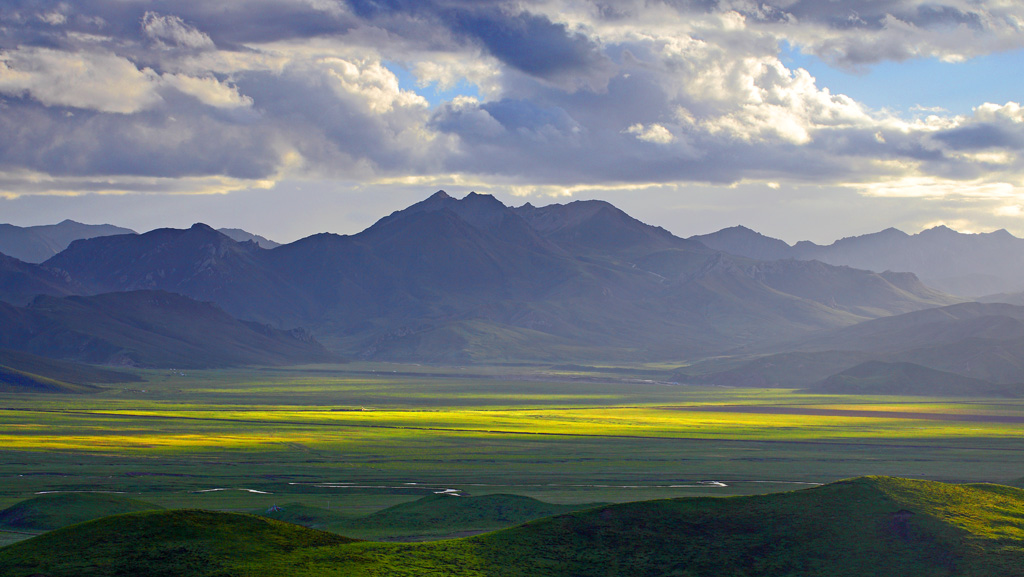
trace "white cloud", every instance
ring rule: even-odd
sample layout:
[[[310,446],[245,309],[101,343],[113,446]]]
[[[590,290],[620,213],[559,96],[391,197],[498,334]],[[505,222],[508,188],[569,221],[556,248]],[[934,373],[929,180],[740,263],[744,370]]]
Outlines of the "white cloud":
[[[227,109],[245,107],[251,107],[253,102],[252,98],[239,93],[237,87],[223,83],[211,76],[203,77],[193,77],[182,74],[173,74],[165,73],[160,79],[162,84],[169,86],[194,97],[204,104],[216,108]]]
[[[113,54],[88,52],[72,53],[46,48],[29,47],[0,53],[0,93],[18,96],[27,95],[48,106],[63,106],[95,110],[112,113],[131,114],[152,106],[161,100],[157,90],[158,75],[149,68],[140,69],[127,59]]]
[[[638,140],[660,144],[667,144],[671,143],[675,140],[675,136],[666,128],[660,124],[656,124],[645,125],[640,123],[636,123],[628,127],[624,132],[635,135]]]
[[[421,96],[412,91],[400,89],[397,77],[379,61],[355,61],[332,57],[327,57],[312,63],[323,71],[331,86],[339,96],[356,96],[363,101],[370,113],[379,114],[390,112],[397,108],[427,108],[427,101]]]
[[[178,47],[192,49],[209,49],[214,48],[214,43],[210,37],[196,28],[185,23],[180,17],[172,15],[161,15],[155,12],[147,11],[142,18],[141,25],[143,32],[151,39],[163,48]]]
[[[976,120],[984,122],[992,122],[1009,121],[1015,123],[1024,123],[1024,108],[1018,102],[1008,102],[1003,105],[999,105],[991,103],[985,103],[979,106],[974,109],[974,116]]]

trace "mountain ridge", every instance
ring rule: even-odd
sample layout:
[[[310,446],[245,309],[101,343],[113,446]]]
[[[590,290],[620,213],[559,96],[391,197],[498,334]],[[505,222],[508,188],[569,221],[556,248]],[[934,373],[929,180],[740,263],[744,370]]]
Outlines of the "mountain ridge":
[[[839,239],[828,245],[821,245],[808,241],[799,241],[793,245],[761,234],[742,226],[731,227],[712,233],[689,237],[715,249],[740,256],[773,260],[785,259],[816,260],[835,265],[845,265],[868,270],[913,272],[926,284],[948,293],[972,297],[1020,291],[1024,288],[1024,239],[1017,238],[1004,229],[986,233],[960,233],[943,224],[914,234],[909,234],[891,227],[878,232]]]

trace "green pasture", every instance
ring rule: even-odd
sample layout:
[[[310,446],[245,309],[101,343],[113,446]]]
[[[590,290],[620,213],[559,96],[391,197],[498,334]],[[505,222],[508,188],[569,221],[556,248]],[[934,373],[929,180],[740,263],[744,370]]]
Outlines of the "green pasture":
[[[467,495],[516,494],[562,505],[690,496],[721,496],[775,492],[862,475],[885,475],[962,482],[1004,482],[1024,476],[1023,401],[814,395],[788,390],[681,386],[661,383],[651,368],[435,367],[358,363],[270,370],[137,371],[143,382],[109,386],[101,393],[86,395],[0,394],[0,508],[47,491],[110,491],[166,507],[190,507],[250,512],[289,502],[355,518],[449,488]],[[771,414],[778,408],[836,412],[836,414]]]

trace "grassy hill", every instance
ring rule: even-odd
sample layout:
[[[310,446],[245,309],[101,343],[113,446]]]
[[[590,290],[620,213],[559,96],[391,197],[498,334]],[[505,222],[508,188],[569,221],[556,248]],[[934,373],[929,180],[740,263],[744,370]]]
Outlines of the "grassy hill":
[[[1011,576],[1024,574],[1024,490],[996,485],[957,485],[883,477],[863,477],[794,492],[747,497],[681,499],[628,503],[549,517],[528,524],[467,539],[413,544],[356,542],[334,535],[254,516],[196,511],[160,511],[111,517],[63,529],[0,549],[0,562],[5,577],[93,575],[243,575],[448,576],[595,576],[622,575],[717,576],[721,575],[831,577],[875,575],[928,576]]]
[[[541,518],[581,510],[590,505],[557,505],[522,496],[502,494],[478,496],[456,496],[436,494],[427,496],[413,502],[400,504],[374,513],[370,515],[330,526],[331,530],[350,536],[366,539],[395,539],[439,537],[495,530]]]
[[[0,512],[0,527],[21,530],[37,530],[48,531],[113,515],[162,509],[160,506],[114,494],[69,492],[44,494],[17,503]]]

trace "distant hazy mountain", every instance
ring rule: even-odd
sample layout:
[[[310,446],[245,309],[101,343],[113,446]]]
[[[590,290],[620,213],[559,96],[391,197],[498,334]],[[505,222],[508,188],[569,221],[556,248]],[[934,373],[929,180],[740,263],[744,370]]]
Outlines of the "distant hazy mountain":
[[[892,363],[908,363],[973,379],[1003,385],[1024,384],[1024,307],[1005,304],[963,303],[951,306],[929,309],[866,321],[852,326],[818,332],[802,340],[777,346],[787,351],[758,358],[734,368],[703,374],[680,373],[677,378],[681,380],[737,386],[808,387],[869,361]],[[981,387],[976,384],[962,390],[1006,391],[1005,387]],[[869,372],[878,376],[889,374],[890,382],[896,373],[874,367]],[[925,375],[924,371],[908,371],[899,374]],[[832,380],[829,387],[848,381]],[[910,385],[899,385],[904,391]],[[857,378],[868,379],[866,373]],[[944,394],[936,388],[934,394]]]
[[[203,368],[242,365],[277,365],[330,361],[333,357],[307,333],[300,331],[284,331],[263,325],[239,321],[211,303],[202,303],[181,295],[157,291],[113,292],[89,297],[37,297],[28,307],[20,308],[0,303],[0,347],[52,358],[100,364],[167,368]]]
[[[810,391],[824,393],[875,395],[967,396],[972,397],[1017,397],[1024,393],[1024,385],[996,385],[990,382],[949,372],[932,369],[912,363],[898,362],[869,361],[837,373],[810,387]]]
[[[42,262],[63,250],[74,240],[121,234],[135,234],[132,230],[111,225],[88,225],[65,219],[60,224],[23,227],[7,224],[0,224],[0,252],[25,262],[34,263]]]
[[[303,292],[290,279],[282,277],[264,263],[264,250],[252,243],[239,243],[203,224],[198,224],[188,229],[158,229],[139,235],[121,235],[76,241],[61,253],[43,263],[44,267],[66,274],[85,286],[85,294],[96,294],[115,291],[160,290],[183,294],[197,300],[215,302],[234,316],[287,328],[299,326],[298,319],[305,320],[314,316],[318,311],[311,309]]]
[[[272,249],[281,246],[280,243],[270,240],[262,236],[248,232],[244,230],[235,228],[219,228],[217,231],[238,242],[244,242],[251,241],[256,242],[259,247],[265,249]]]
[[[509,208],[491,196],[471,193],[461,200],[439,193],[384,218],[356,235],[319,234],[270,250],[236,241],[204,225],[76,241],[41,267],[77,282],[89,294],[154,288],[214,302],[234,316],[285,328],[305,326],[332,349],[363,358],[447,361],[497,360],[672,359],[720,352],[736,346],[797,338],[815,330],[853,324],[863,320],[957,302],[953,298],[923,286],[912,274],[876,273],[814,262],[765,262],[728,255],[637,221],[606,202],[588,201],[542,207]]]
[[[60,296],[85,293],[85,287],[71,278],[69,274],[24,262],[0,253],[0,301],[20,305],[26,304],[35,296],[41,294]]]
[[[926,284],[948,293],[972,297],[1005,292],[1015,292],[1024,289],[1024,240],[1013,236],[1005,230],[979,234],[959,233],[942,225],[913,235],[891,228],[876,233],[842,239],[825,246],[802,240],[793,246],[743,227],[733,227],[709,234],[690,237],[712,248],[732,254],[765,260],[787,259],[818,260],[826,263],[876,271],[912,271]]]

